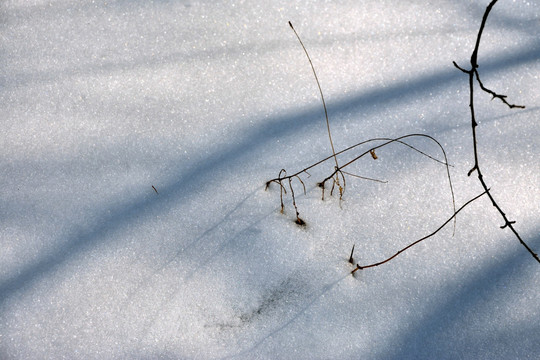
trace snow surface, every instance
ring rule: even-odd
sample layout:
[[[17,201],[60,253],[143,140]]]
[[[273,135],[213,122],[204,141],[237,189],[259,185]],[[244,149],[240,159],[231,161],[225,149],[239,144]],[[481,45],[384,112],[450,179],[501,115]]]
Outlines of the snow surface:
[[[329,161],[302,177],[308,193],[295,181],[298,209],[307,226],[296,226],[289,192],[285,198],[285,214],[280,214],[279,189],[275,184],[266,192],[263,185],[284,167],[290,174],[330,154],[320,97],[307,60],[287,22],[291,20],[311,54],[326,98],[336,149],[341,149],[370,138],[422,133],[437,137],[448,153],[458,207],[482,191],[476,178],[466,176],[473,163],[467,76],[453,67],[452,60],[466,68],[487,1],[434,1],[344,0],[330,1],[4,0],[0,6],[0,107],[3,128],[0,137],[0,359],[537,359],[540,353],[540,267],[507,229],[501,231],[502,220],[485,196],[459,213],[454,237],[450,226],[386,264],[349,275],[354,266],[347,262],[352,245],[356,244],[355,258],[361,265],[380,261],[413,241],[429,234],[453,214],[445,167],[399,144],[377,150],[378,160],[363,157],[349,171],[389,182],[385,184],[349,177],[343,203],[329,196],[323,202],[316,184],[333,169]],[[540,2],[500,0],[490,15],[479,53],[480,72],[485,85],[508,96],[509,101],[527,105],[526,110],[511,110],[477,91],[478,139],[481,167],[495,197],[530,247],[540,252],[540,92]],[[411,139],[409,143],[441,160],[440,149],[425,139]],[[340,161],[370,148],[368,144]]]

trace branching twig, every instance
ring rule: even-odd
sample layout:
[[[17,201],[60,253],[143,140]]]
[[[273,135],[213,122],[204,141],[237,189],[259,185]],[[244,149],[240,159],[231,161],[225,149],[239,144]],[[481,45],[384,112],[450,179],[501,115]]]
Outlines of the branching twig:
[[[456,217],[458,213],[468,205],[480,197],[487,193],[485,190],[484,192],[469,200],[456,211],[455,211],[453,215],[448,219],[438,228],[430,234],[420,239],[419,239],[400,250],[392,256],[382,261],[376,263],[360,266],[362,265],[357,264],[356,268],[350,273],[354,274],[358,270],[362,270],[364,269],[378,266],[388,262],[396,257],[403,252],[417,244],[433,236],[446,226],[450,221]]]
[[[380,141],[384,141],[387,142],[379,146],[371,149],[357,157],[358,158],[365,156],[371,150],[382,147],[393,142],[401,144],[427,157],[436,162],[449,167],[454,167],[445,161],[441,161],[405,142],[401,140],[408,137],[413,137],[417,136],[422,137],[426,137],[433,141],[437,141],[433,137],[423,134],[407,134],[409,135],[402,136],[398,138],[374,138],[360,142],[342,150],[336,153],[336,155],[340,155],[349,151],[357,147],[371,142]],[[309,174],[307,171],[327,161],[334,157],[331,155],[289,176],[294,176],[299,175],[303,173]],[[281,171],[277,178],[271,179],[266,182],[266,189],[269,187],[270,183],[279,181],[288,178],[286,177],[281,177]],[[442,147],[439,143],[439,146],[442,150]]]
[[[477,37],[476,44],[470,59],[471,69],[467,70],[459,66],[454,61],[454,66],[469,76],[470,105],[471,116],[472,132],[474,159],[474,165],[468,173],[469,176],[476,171],[479,181],[490,199],[492,204],[502,216],[504,223],[501,228],[509,227],[519,241],[536,260],[540,263],[540,259],[536,253],[525,243],[513,225],[516,221],[510,221],[495,200],[488,188],[485,182],[479,165],[477,143],[476,127],[478,126],[475,115],[474,104],[474,80],[476,79],[481,89],[496,98],[500,100],[510,108],[524,108],[524,106],[511,104],[507,102],[506,95],[501,95],[485,87],[481,81],[478,71],[478,54],[481,38],[487,19],[492,8],[498,0],[492,0],[485,11]]]
[[[340,199],[343,195],[346,183],[345,174],[356,177],[360,177],[344,171],[343,169],[375,150],[386,146],[395,143],[403,145],[438,163],[443,164],[446,168],[447,176],[452,199],[453,210],[455,211],[455,197],[449,169],[448,159],[445,151],[441,144],[434,138],[428,135],[422,134],[410,134],[395,138],[375,138],[358,143],[336,153],[336,156],[342,154],[362,145],[372,142],[383,142],[380,144],[372,147],[349,161],[338,169],[334,168],[334,171],[327,177],[317,184],[322,189],[322,198],[324,201],[325,186],[326,182],[332,179],[332,183],[331,194],[336,185],[335,179],[341,176],[343,183],[343,187],[340,187]],[[287,175],[286,171],[282,169],[276,178],[266,181],[266,190],[273,183],[277,183],[280,187],[280,196],[282,211],[284,206],[283,201],[283,193],[286,193],[282,183],[284,180],[288,180],[294,177],[300,179],[300,175],[317,166],[332,158],[334,156],[329,156],[291,175]],[[436,143],[443,155],[444,161],[439,160],[407,143],[404,139],[416,137],[426,138]],[[369,178],[364,179],[381,182],[383,181]],[[455,221],[454,228],[455,230]]]
[[[510,108],[519,108],[523,109],[526,107],[522,105],[517,105],[508,103],[506,99],[507,97],[506,95],[502,95],[498,94],[491,90],[485,87],[481,80],[480,81],[479,73],[476,69],[475,74],[476,79],[482,90],[492,95],[492,99],[498,98],[500,100]]]

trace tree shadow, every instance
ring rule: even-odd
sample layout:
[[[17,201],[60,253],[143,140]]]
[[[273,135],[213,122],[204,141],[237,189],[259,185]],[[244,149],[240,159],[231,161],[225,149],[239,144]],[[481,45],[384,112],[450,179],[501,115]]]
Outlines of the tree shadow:
[[[350,276],[350,274],[346,274],[341,277],[334,279],[325,285],[308,293],[302,293],[301,296],[303,301],[301,306],[288,314],[289,317],[273,328],[270,328],[268,332],[253,343],[249,347],[232,354],[225,356],[219,358],[223,360],[236,358],[250,355],[253,352],[268,340],[274,337],[293,324],[315,304],[316,304],[318,300],[322,298],[333,290],[341,281]]]
[[[189,167],[175,178],[164,181],[160,188],[160,193],[167,193],[168,197],[144,196],[136,197],[103,210],[101,215],[96,222],[96,226],[72,232],[64,236],[64,240],[59,242],[63,245],[37,261],[20,269],[0,284],[0,304],[18,291],[29,286],[35,281],[45,276],[61,266],[70,258],[104,241],[110,233],[130,223],[135,217],[157,211],[166,212],[174,206],[195,196],[199,192],[205,190],[205,181],[214,171],[228,167],[230,171],[234,171],[235,167],[244,166],[243,162],[249,154],[287,135],[298,133],[321,122],[322,116],[319,106],[303,111],[292,111],[288,114],[256,121],[259,126],[241,131],[245,135],[241,138],[231,140],[231,144],[209,154],[202,160],[191,163]],[[449,63],[448,68],[440,69],[436,74],[421,76],[411,80],[398,82],[388,87],[359,92],[346,98],[328,102],[328,107],[333,117],[333,123],[337,123],[350,112],[376,113],[380,105],[399,105],[458,81],[463,81],[463,75]],[[540,57],[540,46],[525,48],[519,52],[497,57],[481,63],[483,73],[495,72],[537,61]]]
[[[511,315],[504,312],[513,301],[519,308],[521,297],[513,294],[512,283],[517,279],[538,277],[539,271],[533,260],[514,238],[510,235],[502,239],[515,242],[515,250],[500,256],[500,261],[493,261],[473,274],[463,274],[467,278],[466,282],[451,286],[443,292],[449,296],[432,310],[423,315],[421,319],[413,320],[413,324],[403,324],[403,331],[393,339],[389,339],[386,347],[388,351],[379,355],[380,359],[464,359],[527,358],[531,355],[540,353],[540,344],[537,340],[540,336],[540,324],[534,319],[528,319],[525,323],[510,319]],[[491,321],[496,322],[505,317],[509,317],[508,321],[511,325],[504,333],[500,333],[501,325],[497,326],[494,331],[488,326]],[[534,249],[540,247],[540,235],[528,241]],[[539,307],[522,311],[528,313],[537,313],[540,309]],[[468,328],[478,324],[486,324],[485,328]],[[482,316],[481,321],[469,319]],[[527,291],[537,291],[531,288]],[[501,301],[503,306],[499,308]]]

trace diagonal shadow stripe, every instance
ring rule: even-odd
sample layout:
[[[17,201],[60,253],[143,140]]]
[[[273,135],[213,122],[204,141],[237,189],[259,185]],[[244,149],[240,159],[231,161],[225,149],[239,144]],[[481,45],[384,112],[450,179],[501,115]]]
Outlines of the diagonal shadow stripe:
[[[514,251],[502,255],[501,260],[480,269],[456,290],[448,289],[443,292],[449,295],[440,305],[428,312],[411,327],[403,327],[406,331],[397,335],[395,339],[388,341],[395,345],[389,348],[388,352],[379,357],[385,359],[445,359],[463,356],[463,352],[468,353],[471,359],[482,353],[484,358],[494,358],[505,355],[499,353],[494,349],[485,349],[482,339],[468,338],[466,344],[450,343],[445,331],[459,325],[463,321],[472,313],[480,312],[486,306],[484,302],[488,299],[496,299],[505,289],[505,285],[525,276],[535,276],[534,272],[529,271],[535,267],[534,260],[527,256],[525,249],[510,235],[508,240],[515,243]],[[537,353],[540,348],[540,343],[528,342],[529,337],[538,339],[540,332],[540,324],[531,319],[528,323],[515,323],[515,328],[506,329],[512,333],[518,333],[524,328],[528,328],[527,337],[521,338],[523,342],[518,341],[507,351],[518,351],[522,354]],[[530,240],[532,247],[538,247],[540,243],[540,235]],[[456,354],[450,351],[457,348],[464,349]],[[523,345],[529,343],[532,349]],[[489,339],[488,343],[492,343],[494,339]],[[538,309],[527,309],[533,312]],[[532,287],[529,291],[537,291]],[[490,336],[482,332],[482,336]],[[536,269],[536,275],[540,274]],[[513,339],[517,339],[514,334]]]

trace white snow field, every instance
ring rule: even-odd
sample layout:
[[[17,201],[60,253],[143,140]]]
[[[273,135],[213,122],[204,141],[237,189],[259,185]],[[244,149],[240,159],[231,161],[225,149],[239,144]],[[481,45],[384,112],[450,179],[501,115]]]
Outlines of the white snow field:
[[[307,193],[296,178],[293,182],[298,209],[307,226],[297,226],[290,191],[284,194],[285,214],[280,214],[280,189],[275,183],[265,192],[265,183],[285,168],[290,175],[331,154],[322,104],[309,62],[287,21],[291,21],[310,53],[325,96],[336,151],[369,139],[419,133],[435,137],[447,151],[457,208],[483,191],[475,174],[466,176],[474,163],[467,75],[455,68],[452,61],[467,69],[487,0],[190,1],[186,0],[3,0],[0,7],[0,359],[537,359],[540,355],[540,265],[509,230],[500,228],[504,221],[485,195],[458,213],[454,236],[452,224],[385,264],[350,274],[355,266],[347,262],[353,245],[355,262],[365,265],[383,260],[414,241],[432,233],[454,213],[445,167],[398,142],[376,150],[377,160],[368,155],[349,166],[347,172],[388,182],[375,182],[347,175],[343,202],[327,188],[324,202],[317,184],[334,170],[330,160],[301,175]],[[526,109],[513,109],[475,88],[479,163],[491,192],[530,248],[540,253],[540,1],[499,0],[488,18],[478,57],[483,84]],[[434,142],[416,136],[406,142],[438,160],[445,159]],[[381,142],[371,142],[338,156],[342,164]]]

